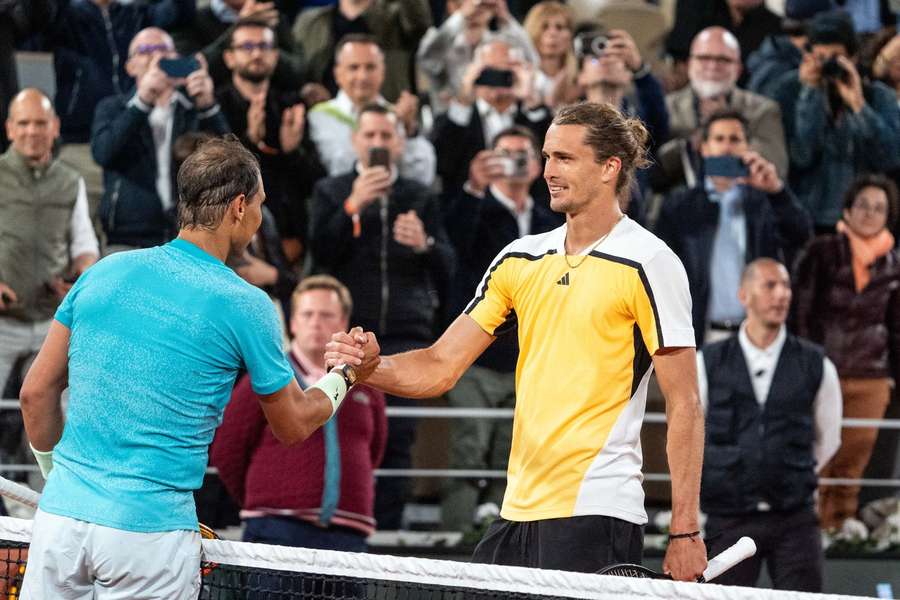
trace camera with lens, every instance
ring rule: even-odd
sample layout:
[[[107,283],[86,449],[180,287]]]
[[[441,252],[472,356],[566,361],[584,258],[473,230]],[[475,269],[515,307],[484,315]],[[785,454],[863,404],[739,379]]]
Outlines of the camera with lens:
[[[850,74],[846,68],[840,64],[836,56],[832,56],[823,63],[821,67],[821,75],[823,79],[833,81],[840,81],[847,84],[850,80]]]
[[[599,57],[603,55],[608,42],[608,38],[605,32],[596,30],[578,34],[574,40],[574,47],[575,53],[579,60],[587,56]]]
[[[527,151],[517,151],[507,154],[502,154],[496,157],[497,163],[501,165],[504,178],[505,177],[520,179],[528,176],[529,166],[529,155]]]

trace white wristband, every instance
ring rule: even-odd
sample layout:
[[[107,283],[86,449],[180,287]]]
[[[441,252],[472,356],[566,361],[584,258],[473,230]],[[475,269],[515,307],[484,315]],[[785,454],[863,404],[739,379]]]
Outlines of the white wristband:
[[[336,413],[348,390],[344,377],[338,373],[334,372],[329,372],[309,388],[317,388],[324,393],[332,403],[332,416]]]
[[[34,455],[41,472],[45,480],[46,480],[53,467],[52,455],[53,451],[46,451],[46,452],[37,450],[29,443],[30,448]]]

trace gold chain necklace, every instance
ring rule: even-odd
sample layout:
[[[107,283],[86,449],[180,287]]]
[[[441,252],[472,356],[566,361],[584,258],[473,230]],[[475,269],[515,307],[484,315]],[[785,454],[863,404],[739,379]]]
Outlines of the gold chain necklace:
[[[564,259],[568,267],[573,270],[576,269],[582,265],[593,250],[607,238],[625,215],[623,213],[613,225],[610,230],[595,242],[582,256],[581,261],[574,265],[569,262],[568,255],[565,250],[565,243],[564,246]]]

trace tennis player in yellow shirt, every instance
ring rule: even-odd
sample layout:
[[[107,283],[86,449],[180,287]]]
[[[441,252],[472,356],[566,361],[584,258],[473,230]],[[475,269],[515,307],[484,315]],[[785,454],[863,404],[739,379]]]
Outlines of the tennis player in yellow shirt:
[[[581,103],[560,110],[546,136],[543,152],[552,210],[566,213],[566,224],[553,231],[515,240],[495,258],[467,308],[432,347],[383,358],[366,383],[401,397],[428,398],[444,394],[497,336],[516,324],[520,347],[516,376],[517,399],[506,490],[501,514],[476,548],[472,561],[592,573],[612,563],[640,563],[646,514],[643,505],[640,436],[650,375],[654,368],[666,402],[668,429],[667,455],[672,476],[672,533],[663,568],[677,580],[697,580],[706,566],[706,548],[699,536],[698,509],[703,443],[703,416],[698,397],[691,301],[684,269],[675,254],[661,241],[622,213],[618,200],[627,195],[636,170],[645,164],[646,129],[637,119],[627,119],[608,104]],[[335,335],[325,356],[329,363],[367,366],[379,353],[374,336],[357,329]]]

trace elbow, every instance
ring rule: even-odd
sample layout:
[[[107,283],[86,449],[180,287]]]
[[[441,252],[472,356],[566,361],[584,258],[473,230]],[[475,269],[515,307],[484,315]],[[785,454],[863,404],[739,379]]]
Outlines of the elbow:
[[[272,428],[273,435],[279,442],[282,446],[289,447],[294,446],[306,440],[312,433],[315,429],[299,425],[298,426],[289,428]]]

